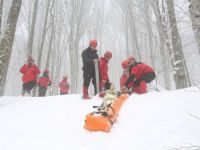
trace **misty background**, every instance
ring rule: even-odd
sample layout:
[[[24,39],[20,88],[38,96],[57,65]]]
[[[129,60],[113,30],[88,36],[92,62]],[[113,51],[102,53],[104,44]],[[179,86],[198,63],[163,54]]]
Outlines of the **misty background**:
[[[68,75],[71,88],[71,93],[81,93],[83,81],[82,76],[82,63],[81,52],[88,47],[88,42],[92,39],[96,39],[98,42],[97,50],[100,58],[106,50],[112,51],[113,56],[109,64],[109,78],[119,90],[119,81],[123,71],[121,65],[122,61],[132,55],[136,57],[136,60],[146,63],[155,68],[157,75],[156,81],[152,84],[156,86],[161,86],[168,90],[178,89],[192,86],[196,86],[200,84],[200,71],[199,67],[200,63],[200,38],[197,37],[200,32],[200,7],[193,7],[192,4],[200,6],[198,0],[118,0],[22,0],[21,7],[17,21],[16,29],[10,59],[7,56],[8,62],[8,71],[4,71],[4,75],[6,79],[5,85],[1,84],[1,88],[4,87],[4,94],[9,96],[20,95],[22,88],[21,75],[19,71],[20,67],[25,63],[28,56],[32,54],[42,73],[45,68],[50,69],[50,76],[52,79],[53,83],[47,95],[58,95],[58,83],[64,75]],[[1,0],[3,3],[1,19],[1,38],[4,37],[4,33],[8,24],[8,18],[10,9],[12,5],[13,0]],[[175,21],[173,17],[172,3],[174,4],[175,14]],[[198,14],[193,16],[194,12]],[[198,33],[196,28],[199,28]]]

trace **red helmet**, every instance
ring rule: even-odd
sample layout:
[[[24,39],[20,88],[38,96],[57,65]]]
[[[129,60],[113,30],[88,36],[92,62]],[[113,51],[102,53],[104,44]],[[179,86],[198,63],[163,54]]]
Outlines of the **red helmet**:
[[[104,54],[104,58],[108,58],[111,59],[112,57],[112,52],[110,51],[106,51]]]
[[[47,69],[45,69],[43,73],[49,73],[49,70]]]
[[[89,46],[96,47],[97,47],[97,42],[94,38],[93,40],[91,40],[90,39]]]
[[[129,61],[128,60],[124,60],[121,65],[122,65],[122,68],[125,69],[128,67],[129,63]]]
[[[129,56],[128,61],[130,62],[131,61],[135,61],[135,57],[133,56]]]

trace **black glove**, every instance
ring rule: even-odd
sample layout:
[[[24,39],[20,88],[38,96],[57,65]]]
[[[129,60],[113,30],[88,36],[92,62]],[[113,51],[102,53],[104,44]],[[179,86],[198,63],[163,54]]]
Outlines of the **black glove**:
[[[128,84],[134,80],[135,79],[135,75],[134,74],[130,74],[130,75],[125,84],[125,85],[128,89]]]
[[[117,91],[116,95],[117,95],[118,98],[121,94],[121,92]]]
[[[111,83],[108,81],[106,81],[104,85],[105,89],[108,90],[110,89]]]
[[[137,80],[134,81],[134,86],[139,86],[141,81],[139,79]]]

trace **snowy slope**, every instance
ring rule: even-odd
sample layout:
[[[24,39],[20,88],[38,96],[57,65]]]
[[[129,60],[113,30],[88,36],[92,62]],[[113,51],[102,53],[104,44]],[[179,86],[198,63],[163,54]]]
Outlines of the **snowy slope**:
[[[169,92],[153,92],[142,95],[133,95],[126,101],[121,110],[117,122],[112,128],[110,133],[96,132],[89,132],[83,129],[85,115],[92,111],[92,106],[101,103],[101,99],[95,98],[90,101],[85,101],[80,99],[81,95],[75,95],[48,97],[43,98],[19,97],[4,97],[0,98],[0,150],[103,150],[114,150],[119,149],[134,150],[166,150],[183,146],[189,146],[193,145],[200,146],[200,90],[196,88]]]

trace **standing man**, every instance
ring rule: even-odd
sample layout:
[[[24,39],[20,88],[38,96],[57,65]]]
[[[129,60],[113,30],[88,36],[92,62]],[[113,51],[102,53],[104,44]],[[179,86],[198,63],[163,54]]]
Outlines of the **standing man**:
[[[83,69],[83,76],[84,80],[83,87],[83,99],[90,99],[88,92],[88,88],[90,84],[91,78],[92,80],[92,82],[94,86],[94,95],[98,94],[97,93],[96,81],[95,74],[95,62],[98,62],[98,56],[96,48],[97,46],[97,41],[93,39],[89,43],[89,47],[82,52],[81,57],[82,55],[83,66],[82,71]]]
[[[31,56],[27,59],[27,63],[22,66],[20,70],[20,73],[24,74],[23,75],[22,79],[23,83],[22,97],[23,96],[25,95],[26,92],[29,96],[31,94],[31,90],[34,88],[37,83],[37,77],[40,73],[40,71],[38,67],[34,64],[34,60]]]

